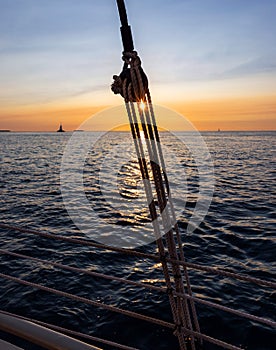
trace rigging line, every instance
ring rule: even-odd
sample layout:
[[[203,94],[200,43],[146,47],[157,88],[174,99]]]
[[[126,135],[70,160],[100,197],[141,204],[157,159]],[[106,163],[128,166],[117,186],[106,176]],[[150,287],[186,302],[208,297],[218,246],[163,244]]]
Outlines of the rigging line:
[[[120,344],[93,336],[81,333],[64,328],[37,320],[30,318],[25,317],[20,315],[16,315],[12,313],[10,313],[6,311],[0,310],[0,313],[11,316],[16,317],[20,319],[32,322],[49,328],[55,330],[70,334],[84,338],[108,345],[114,346],[124,350],[138,350],[138,349]],[[230,344],[220,341],[216,342],[216,344],[222,347],[232,350],[240,350],[240,348],[235,347]],[[208,341],[214,344],[217,340],[211,337],[202,334],[203,338]]]
[[[160,260],[157,255],[144,253],[129,249],[110,246],[83,239],[67,237],[59,235],[38,231],[39,230],[28,229],[12,225],[9,225],[0,223],[0,228],[12,229],[13,230],[28,234],[32,234],[40,236],[44,238],[49,238],[62,241],[84,245],[92,247],[111,251],[142,258],[147,258],[152,259],[159,262]]]
[[[129,104],[125,103],[130,123],[137,156],[144,185],[148,205],[151,217],[152,223],[154,226],[154,233],[157,240],[161,239],[161,233],[159,225],[157,220],[156,220],[158,216],[154,205],[152,205],[153,197],[152,187],[151,185],[149,173],[146,162],[146,159],[141,140],[139,126],[136,116],[135,108],[133,103],[130,103],[131,108],[129,108]],[[163,254],[164,252],[161,250],[159,253]]]
[[[64,297],[72,299],[78,301],[114,312],[122,314],[127,316],[145,321],[159,325],[167,328],[174,329],[175,325],[172,323],[144,315],[131,311],[123,309],[110,305],[99,302],[72,294],[52,288],[48,287],[35,283],[31,282],[12,276],[6,274],[0,273],[0,277],[20,284],[28,286],[48,292],[54,294]]]
[[[122,309],[109,305],[101,303],[82,297],[81,297],[65,292],[38,284],[24,280],[8,275],[0,273],[0,277],[20,284],[28,286],[48,292],[64,297],[68,298],[98,307],[99,307],[128,316],[150,322],[167,328],[174,329],[175,325],[171,323],[134,312]],[[240,350],[241,348],[232,345],[217,339],[211,337],[204,334],[193,331],[182,327],[184,331],[188,334],[215,344],[223,347],[230,350]]]
[[[225,342],[220,340],[198,332],[190,330],[185,329],[185,331],[191,335],[192,335],[197,338],[200,339],[204,340],[208,342],[224,348],[230,350],[241,350],[242,348],[236,346]]]
[[[130,70],[131,81],[128,91],[126,89],[126,84],[124,84],[125,89],[123,89],[123,94],[125,98],[125,102],[132,101],[138,101],[138,96],[137,91],[141,91],[143,96],[142,100],[145,99],[145,94],[144,83],[142,79],[140,70],[141,64],[139,57],[135,54],[134,56],[130,53],[125,53],[126,63],[130,66],[129,70]],[[157,165],[158,161],[156,160],[155,153],[153,154],[148,140],[149,139],[147,129],[144,120],[141,104],[140,103],[138,109],[139,113],[141,122],[146,139],[147,145],[148,150],[150,158],[150,162],[152,166]],[[154,178],[156,191],[163,189],[157,186],[156,183],[157,181],[161,181],[160,175],[157,180],[156,178],[159,174],[152,168]],[[159,204],[161,211],[161,216],[163,213],[161,202],[162,197],[159,196]],[[131,83],[132,84],[135,96],[133,99],[132,92],[132,88],[130,88]],[[136,119],[136,113],[134,108],[132,108],[133,115]],[[127,60],[128,55],[133,56],[132,59],[128,61]],[[138,128],[137,135],[140,140],[140,133]],[[136,137],[133,133],[133,138],[135,141]],[[152,154],[155,156],[153,159]],[[165,233],[167,230],[165,228]],[[154,138],[151,139],[154,140]]]
[[[129,25],[128,22],[127,14],[125,5],[123,0],[117,0],[117,4],[119,13],[122,26],[127,26]]]
[[[171,213],[173,218],[175,233],[176,231],[178,245],[180,256],[182,261],[185,261],[183,250],[183,245],[181,240],[175,212],[174,205],[170,193],[170,188],[168,179],[166,171],[166,167],[164,158],[157,126],[151,98],[149,90],[146,95],[146,103],[148,107],[146,110],[146,115],[148,127],[153,128],[154,132],[151,130],[152,135],[154,135],[156,139],[157,151],[162,169],[162,173],[165,181],[165,187],[167,194],[168,201],[170,205]],[[187,273],[187,284],[190,288],[189,278]],[[148,108],[149,110],[151,112],[148,112]]]
[[[215,303],[201,299],[196,297],[192,297],[188,295],[184,296],[188,299],[194,300],[196,302],[215,308],[229,313],[237,315],[241,317],[267,325],[271,327],[276,328],[276,322],[265,318],[253,315],[250,314],[245,312],[234,309]],[[177,294],[179,293],[174,293]]]
[[[179,324],[180,321],[187,328],[192,329],[192,325],[189,316],[189,312],[186,298],[181,298],[177,297],[177,306],[175,306],[175,300],[172,306],[173,308],[173,314],[175,314],[178,320],[175,324]],[[143,112],[138,104],[139,116],[140,114],[140,119],[142,126],[146,139],[148,152],[150,156],[150,161],[151,165],[156,164],[152,160],[152,156],[149,142],[148,141],[148,137],[147,133],[145,129],[145,124],[142,118]],[[183,282],[180,278],[176,280],[174,279],[177,291],[183,291],[179,285],[183,286]],[[177,256],[172,254],[172,248],[169,244],[169,240],[167,238],[168,253],[172,256],[176,258]],[[156,175],[153,168],[152,168],[156,191],[158,195],[158,190],[156,178]],[[191,343],[192,349],[195,350],[194,338],[192,336]],[[183,343],[183,347],[186,347],[185,342],[181,339],[179,344]],[[183,338],[183,335],[179,332],[177,333],[179,337]],[[134,115],[136,119],[136,115],[135,110],[133,107],[133,117]],[[173,267],[174,269],[173,278],[176,274],[174,264]],[[164,218],[162,218],[163,226],[165,230],[164,222]],[[138,128],[138,136],[140,139],[140,133]],[[162,216],[161,205],[159,205],[160,210]],[[158,199],[159,203],[160,203],[160,196]],[[170,288],[167,284],[168,290],[170,290]],[[137,74],[139,75],[139,71]],[[181,304],[184,303],[184,305]],[[132,105],[133,106],[133,102]]]
[[[8,251],[1,249],[0,250],[0,254],[3,254],[15,257],[29,260],[37,262],[44,265],[51,265],[51,266],[70,271],[74,272],[81,273],[95,277],[101,278],[114,281],[123,283],[136,286],[138,287],[145,288],[150,290],[161,291],[166,293],[167,289],[165,288],[152,285],[140,282],[137,282],[130,280],[118,277],[96,272],[83,269],[68,265],[66,265],[56,262],[37,258],[26,255]]]
[[[95,277],[106,279],[132,285],[143,288],[151,290],[155,290],[158,292],[167,293],[167,288],[155,286],[145,283],[132,281],[130,280],[108,275],[74,267],[42,259],[36,258],[29,256],[0,249],[0,254],[4,254],[12,256],[37,262],[44,265],[47,264],[58,268],[75,272],[81,273]],[[188,300],[192,300],[198,303],[212,307],[223,311],[237,315],[241,317],[265,324],[271,327],[276,327],[276,322],[270,320],[262,317],[257,316],[241,311],[230,308],[219,304],[204,300],[204,299],[177,292],[173,290],[173,295],[178,296],[182,298],[187,298]]]
[[[175,220],[175,228],[178,234],[178,227],[174,212],[174,208],[170,200],[169,184],[164,172],[165,166],[162,150],[160,142],[156,145],[157,141],[160,141],[156,123],[154,123],[155,127],[155,133],[154,135],[152,123],[156,121],[152,105],[150,110],[152,119],[151,120],[148,108],[147,94],[150,96],[148,88],[146,94],[143,89],[144,85],[140,70],[139,71],[140,59],[136,58],[138,65],[133,60],[130,65],[130,71],[135,91],[139,86],[140,91],[144,91],[144,102],[146,102],[146,108],[139,108],[141,103],[138,106],[139,114],[145,137],[155,184],[156,192],[158,200],[163,226],[164,227],[168,250],[170,257],[179,260],[173,236],[173,232],[171,226],[171,222],[167,207],[170,202],[172,215]],[[180,315],[184,323],[186,323],[192,329],[191,319],[188,304],[186,299],[184,299],[182,304],[181,300],[178,300]],[[185,293],[180,265],[172,264],[173,272],[173,276],[179,276],[177,279],[174,277],[177,291]],[[197,331],[200,331],[199,325],[195,308],[191,300],[192,315],[194,319],[195,326]],[[166,197],[159,160],[162,160],[164,166],[163,173],[166,179],[166,185],[168,200]],[[191,294],[191,288],[189,278],[187,278],[186,282],[188,286],[189,293]],[[196,349],[192,338],[192,350]],[[182,251],[181,257],[184,262],[184,255]],[[185,276],[188,276],[187,271],[185,271]],[[144,113],[146,117],[146,124],[145,122]],[[180,242],[179,237],[177,242]],[[183,250],[181,245],[180,249]]]
[[[11,316],[34,323],[48,328],[54,330],[79,337],[86,339],[87,339],[100,343],[108,345],[124,350],[139,350],[139,349],[131,347],[111,341],[100,338],[86,334],[71,330],[61,327],[47,323],[34,319],[13,314],[6,311],[0,310],[0,313],[10,316]]]
[[[179,260],[174,240],[172,227],[171,226],[171,222],[167,207],[168,201],[166,197],[159,160],[156,144],[149,115],[147,108],[142,109],[138,107],[140,119],[145,136],[147,148],[154,180],[159,207],[166,239],[168,252],[170,257],[176,260]],[[182,320],[186,326],[191,329],[193,328],[188,305],[186,298],[177,300],[179,313]],[[172,264],[173,274],[177,291],[185,294],[185,291],[180,266],[177,264]],[[142,84],[142,80],[139,71],[137,71],[138,80],[140,85]],[[191,344],[193,350],[195,349],[194,340],[192,336]],[[195,324],[199,324],[195,319]],[[196,317],[195,313],[191,314]]]
[[[177,236],[178,245],[180,253],[181,259],[182,261],[186,261],[185,260],[183,249],[183,245],[180,236],[179,228],[177,222],[174,206],[170,193],[169,183],[166,171],[166,167],[162,149],[161,145],[161,141],[160,139],[154,111],[150,93],[151,92],[147,91],[146,98],[146,102],[149,107],[150,112],[148,117],[153,127],[157,145],[161,165],[165,182],[167,193],[168,199],[170,203],[172,216],[173,216],[173,222],[175,222],[175,226],[174,226]],[[185,269],[185,273],[187,281],[187,285],[191,292],[190,284],[189,281],[189,277],[186,270]]]
[[[132,135],[134,142],[142,176],[147,199],[150,213],[154,230],[157,245],[160,256],[165,256],[165,251],[161,236],[159,224],[157,218],[158,218],[154,202],[149,174],[146,162],[145,154],[141,140],[140,131],[135,109],[134,102],[125,102],[130,124],[131,125]],[[178,310],[176,304],[174,297],[172,293],[168,293],[173,319],[176,325],[181,325],[181,318],[179,318]],[[164,260],[161,261],[163,272],[168,290],[172,290],[171,281],[168,269],[167,262]],[[182,349],[186,350],[186,346],[184,338],[184,335],[178,332],[177,334],[181,348]],[[129,109],[129,103],[131,107]]]
[[[243,275],[238,273],[232,272],[227,271],[220,268],[205,266],[204,265],[187,262],[180,262],[180,265],[182,265],[195,270],[207,272],[215,274],[221,276],[225,277],[229,277],[243,282],[247,282],[255,284],[262,286],[270,287],[275,289],[276,287],[276,283],[271,281],[268,281],[253,277]],[[170,262],[170,259],[167,260]]]
[[[148,89],[146,96],[146,102],[149,107],[150,112],[148,117],[153,127],[157,145],[157,147],[159,154],[160,161],[165,182],[167,192],[168,200],[170,204],[171,212],[174,224],[174,228],[176,233],[179,251],[181,260],[185,261],[184,251],[179,229],[176,217],[174,205],[172,199],[170,195],[170,190],[169,183],[167,175],[165,162],[161,145],[161,141],[160,139],[154,111],[151,98],[150,92]],[[189,275],[186,267],[182,265],[186,279],[188,294],[192,296],[192,292]],[[197,330],[200,331],[200,329],[197,317],[196,309],[192,300],[191,305],[194,321],[195,319],[195,325]]]
[[[137,145],[137,137],[139,148],[137,154],[138,160],[142,159],[144,166],[144,170],[141,166],[141,173],[143,178],[144,172],[145,169],[147,173],[149,173],[147,169],[147,164],[145,160],[145,155],[142,144],[141,140],[139,127],[135,109],[133,102],[130,101],[131,111],[128,106],[127,101],[132,99],[130,95],[131,94],[130,85],[128,91],[128,97],[125,93],[125,98],[126,106],[128,113],[130,125],[134,124],[135,128],[132,128],[133,133],[132,134],[135,145]],[[161,256],[164,256],[164,248],[162,240],[160,234],[160,230],[159,225],[157,219],[158,219],[155,206],[154,204],[153,197],[149,198],[148,199],[147,188],[145,185],[145,188],[148,200],[153,205],[149,205],[149,209],[151,214],[153,224],[155,235],[159,237],[156,242]],[[175,300],[172,294],[173,293],[169,293],[169,299],[174,321],[177,326],[179,327],[183,321],[179,312],[179,309],[176,305]],[[167,264],[163,259],[162,263],[163,271],[165,278],[168,290],[172,290],[171,287],[170,276],[168,272]],[[177,330],[177,335],[181,349],[186,350],[186,345],[183,333]],[[132,79],[133,84],[137,86],[137,81]],[[194,341],[192,338],[192,347],[194,350]],[[134,64],[132,60],[130,65]],[[153,210],[155,215],[152,215]],[[157,227],[158,231],[154,228]],[[149,181],[149,175],[147,179]],[[149,182],[150,187],[151,189],[151,185]]]
[[[160,263],[161,261],[159,256],[155,254],[145,253],[134,250],[124,248],[120,248],[109,246],[102,244],[82,239],[72,238],[59,235],[55,234],[51,234],[32,229],[28,229],[20,227],[13,225],[4,224],[0,223],[0,228],[9,229],[23,233],[28,234],[33,234],[44,238],[48,238],[67,242],[72,243],[84,245],[120,253],[141,258],[149,259],[154,261]],[[253,277],[246,276],[238,273],[232,272],[227,271],[220,268],[205,266],[201,264],[190,263],[190,262],[176,260],[165,257],[166,261],[170,263],[175,263],[195,270],[207,272],[215,274],[220,276],[233,278],[239,280],[243,282],[248,282],[267,287],[276,288],[276,282],[268,281]]]

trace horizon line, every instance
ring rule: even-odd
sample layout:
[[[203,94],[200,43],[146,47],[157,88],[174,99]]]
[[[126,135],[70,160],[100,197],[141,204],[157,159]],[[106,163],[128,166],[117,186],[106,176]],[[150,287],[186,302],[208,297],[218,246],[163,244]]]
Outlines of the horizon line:
[[[203,132],[276,132],[276,129],[268,129],[262,130],[258,129],[254,130],[247,130],[243,129],[237,130],[221,130],[223,129],[218,130],[218,129],[214,130],[210,129],[211,130],[199,130],[201,129],[195,130],[175,130],[171,129],[173,130],[159,130],[159,132],[196,132],[194,131]],[[0,129],[0,134],[21,133],[57,133],[57,131],[49,130],[44,130],[46,131],[40,130],[18,130]],[[67,130],[63,133],[84,132],[129,132],[132,130],[80,130],[76,129],[74,130]]]

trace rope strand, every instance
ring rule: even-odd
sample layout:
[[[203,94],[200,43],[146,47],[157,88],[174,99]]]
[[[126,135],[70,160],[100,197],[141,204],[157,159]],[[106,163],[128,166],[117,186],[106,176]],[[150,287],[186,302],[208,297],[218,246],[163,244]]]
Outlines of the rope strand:
[[[136,113],[133,102],[138,102],[138,113],[142,127],[146,140],[148,154],[154,181],[162,225],[165,232],[166,244],[166,249],[164,246],[161,238],[159,224],[160,218],[158,218],[155,207],[154,200],[149,201],[147,186],[144,181],[146,194],[148,201],[155,235],[158,248],[160,257],[164,256],[165,249],[171,259],[178,260],[178,255],[176,249],[170,222],[170,218],[166,204],[167,202],[158,160],[158,155],[154,146],[155,141],[150,122],[146,125],[144,118],[144,114],[139,103],[142,101],[146,102],[146,94],[148,90],[148,81],[141,67],[141,62],[136,52],[124,52],[123,57],[124,63],[124,67],[120,77],[116,76],[112,88],[113,92],[121,94],[124,98],[137,156],[143,180],[145,175],[145,169],[147,169],[147,163],[145,160],[145,154],[141,140]],[[186,346],[183,333],[178,331],[183,324],[191,330],[193,327],[188,304],[186,299],[176,298],[176,300],[169,294],[170,303],[173,316],[177,329],[176,333],[179,339],[180,348],[186,350]],[[177,291],[185,294],[181,270],[179,264],[171,263],[173,271],[172,277]],[[170,278],[166,264],[161,258],[161,262],[168,290],[171,290],[170,283]],[[192,350],[195,350],[194,339],[192,335],[191,340]],[[198,321],[193,322],[198,326]],[[192,316],[196,317],[195,312]],[[150,172],[146,170],[147,175]],[[130,104],[131,108],[127,105]]]
[[[0,223],[0,228],[8,229],[20,232],[26,234],[32,234],[43,237],[66,242],[71,243],[83,245],[114,252],[145,259],[149,259],[159,263],[161,262],[160,256],[153,254],[145,253],[134,250],[123,248],[114,247],[105,245],[83,239],[66,237],[60,235],[43,232],[32,229],[29,229],[12,225],[4,224]],[[166,261],[172,263],[176,263],[183,266],[196,270],[210,273],[239,280],[243,282],[247,282],[271,288],[276,290],[276,283],[274,282],[252,277],[239,274],[234,272],[230,272],[222,269],[183,261],[177,261],[173,259],[166,257]]]
[[[145,154],[141,140],[139,126],[134,105],[133,102],[130,102],[131,109],[126,102],[126,108],[128,113],[129,121],[131,127],[134,143],[142,177],[144,184],[145,191],[148,203],[153,226],[157,244],[158,249],[160,257],[165,257],[165,249],[161,237],[161,233],[159,225],[157,218],[157,214],[153,199],[153,193],[149,176],[149,172],[146,161]],[[172,293],[169,293],[169,300],[174,321],[176,325],[181,325],[181,319],[178,311],[179,309],[177,306],[175,299]],[[172,290],[171,280],[168,269],[167,262],[161,259],[161,261],[163,272],[168,290]],[[179,341],[181,350],[186,350],[186,345],[184,337],[184,334],[178,332],[177,334]]]
[[[128,316],[136,318],[145,321],[153,323],[166,328],[174,329],[175,325],[171,323],[127,310],[120,309],[120,308],[109,305],[91,300],[83,297],[81,297],[65,292],[38,284],[21,279],[1,273],[0,272],[0,277],[20,284],[28,286],[61,296],[85,303],[91,305],[102,308]],[[188,335],[196,337],[196,338],[205,340],[209,342],[230,350],[240,350],[241,348],[235,346],[214,338],[201,333],[196,332],[182,327],[182,330]]]
[[[89,299],[75,295],[62,291],[35,283],[31,282],[12,276],[6,274],[0,273],[0,277],[17,283],[39,289],[47,292],[78,301],[113,312],[122,314],[127,316],[145,321],[159,325],[164,327],[174,329],[174,324],[162,320],[147,316],[131,311],[123,309],[110,305],[99,302]]]
[[[0,249],[0,254],[4,254],[19,258],[25,259],[37,262],[43,265],[48,264],[55,267],[78,273],[80,273],[95,277],[119,282],[132,285],[146,289],[153,290],[158,292],[167,293],[167,288],[155,286],[151,285],[147,283],[137,282],[126,279],[108,275],[74,267],[55,262],[50,261],[29,256],[4,250]],[[256,316],[218,304],[185,294],[180,293],[173,291],[173,295],[188,299],[223,311],[237,315],[241,317],[245,318],[261,323],[265,324],[271,327],[276,327],[276,322],[260,317]]]

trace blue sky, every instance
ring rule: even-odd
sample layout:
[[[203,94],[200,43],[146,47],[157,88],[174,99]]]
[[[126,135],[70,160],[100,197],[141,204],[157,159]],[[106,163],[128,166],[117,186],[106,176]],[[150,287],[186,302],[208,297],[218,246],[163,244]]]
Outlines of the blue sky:
[[[180,92],[187,95],[191,91],[191,99],[197,93],[201,96],[209,97],[211,91],[227,95],[237,89],[237,94],[248,87],[246,94],[276,94],[276,0],[271,0],[126,0],[130,23],[134,34],[135,46],[141,57],[152,86],[160,97],[168,95],[175,85]],[[0,101],[4,106],[44,104],[60,100],[75,99],[89,95],[91,99],[106,100],[106,104],[111,104],[115,101],[108,91],[113,75],[121,70],[121,43],[119,29],[119,22],[115,0],[0,0]]]

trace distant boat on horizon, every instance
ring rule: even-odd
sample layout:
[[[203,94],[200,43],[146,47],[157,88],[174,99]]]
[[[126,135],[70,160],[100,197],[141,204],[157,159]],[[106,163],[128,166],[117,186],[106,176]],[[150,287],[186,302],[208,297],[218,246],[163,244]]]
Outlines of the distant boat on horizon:
[[[217,131],[220,132],[221,131],[219,127]]]
[[[0,129],[1,134],[2,133],[7,132],[11,132],[11,130],[5,129]]]
[[[65,132],[65,130],[63,130],[62,125],[60,122],[60,126],[58,130],[56,131],[59,132]]]

